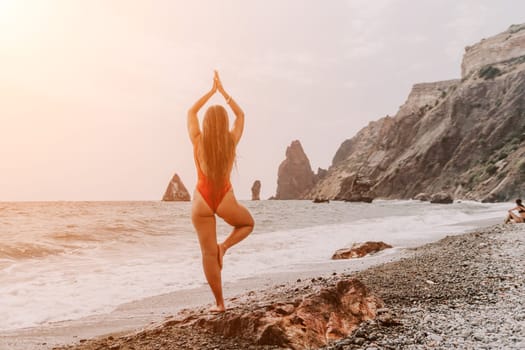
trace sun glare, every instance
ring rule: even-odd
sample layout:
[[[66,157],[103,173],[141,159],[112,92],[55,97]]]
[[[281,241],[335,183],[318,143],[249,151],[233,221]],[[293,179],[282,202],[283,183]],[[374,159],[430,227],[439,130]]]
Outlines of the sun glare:
[[[13,44],[14,41],[16,41],[20,34],[20,30],[23,29],[22,24],[24,21],[22,17],[23,15],[23,2],[18,0],[0,0],[0,44]]]
[[[23,46],[24,42],[30,41],[34,33],[41,30],[42,19],[49,15],[48,6],[46,7],[43,2],[14,0],[0,0],[0,49],[8,49],[11,47]]]
[[[0,0],[0,24],[2,24],[6,21],[12,21],[15,13],[16,8],[21,6],[21,5],[20,1],[14,0]]]

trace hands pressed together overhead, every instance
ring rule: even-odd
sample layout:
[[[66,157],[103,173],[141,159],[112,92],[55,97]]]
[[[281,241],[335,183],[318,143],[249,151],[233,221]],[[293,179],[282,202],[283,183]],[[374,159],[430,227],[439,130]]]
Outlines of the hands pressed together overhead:
[[[188,111],[188,129],[192,142],[194,142],[200,134],[200,128],[197,115],[199,111],[206,103],[217,91],[221,93],[229,107],[232,109],[236,117],[232,130],[232,134],[236,143],[239,141],[243,131],[244,125],[244,113],[240,106],[236,102],[225,90],[221,81],[217,70],[214,71],[213,85],[211,89],[204,95],[196,101]]]
[[[230,97],[226,92],[220,79],[219,74],[217,70],[214,70],[214,74],[212,92],[214,93],[218,91],[227,101],[227,103],[229,103],[231,99],[231,95]]]

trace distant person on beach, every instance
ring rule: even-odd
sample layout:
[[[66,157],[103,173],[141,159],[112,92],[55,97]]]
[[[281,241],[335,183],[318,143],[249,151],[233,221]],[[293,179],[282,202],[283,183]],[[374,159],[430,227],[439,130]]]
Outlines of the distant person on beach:
[[[217,71],[215,71],[212,89],[199,99],[188,111],[188,130],[193,147],[194,158],[198,176],[198,180],[194,194],[192,206],[192,222],[197,232],[201,250],[203,267],[206,278],[216,300],[216,305],[210,311],[219,312],[226,311],[223,298],[221,274],[223,258],[227,250],[244,239],[253,231],[254,221],[248,210],[236,201],[230,181],[230,175],[235,159],[236,147],[242,135],[244,126],[244,114],[241,108],[225,90],[220,79]],[[231,131],[229,127],[228,113],[222,105],[214,105],[208,108],[204,116],[201,131],[197,114],[202,107],[217,91],[224,97],[236,117]],[[216,218],[216,214],[234,228],[223,242],[218,244],[216,232]]]
[[[525,206],[523,206],[522,201],[521,199],[516,199],[516,204],[517,206],[513,208],[508,211],[508,215],[505,221],[505,223],[509,223],[509,222],[513,221],[516,223],[524,223],[525,221]],[[519,211],[517,216],[513,211],[515,210]]]

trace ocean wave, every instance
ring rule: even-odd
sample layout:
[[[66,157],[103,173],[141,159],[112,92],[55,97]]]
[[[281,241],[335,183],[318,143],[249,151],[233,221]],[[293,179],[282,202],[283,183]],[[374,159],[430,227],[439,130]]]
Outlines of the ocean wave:
[[[92,235],[83,233],[70,233],[65,232],[61,233],[55,233],[48,236],[50,238],[54,240],[60,241],[73,242],[100,242],[104,240],[102,237],[96,235]]]
[[[14,245],[0,244],[0,259],[7,259],[14,260],[29,259],[40,258],[51,255],[63,253],[64,249],[60,247],[51,247],[46,245],[26,243],[20,243]]]
[[[110,311],[118,304],[179,289],[195,287],[204,283],[198,239],[191,223],[189,204],[165,205],[159,202],[121,202],[115,203],[12,203],[14,209],[23,209],[32,215],[21,216],[12,211],[3,213],[0,222],[0,293],[3,299],[0,329],[13,329]],[[256,221],[256,228],[252,235],[228,253],[224,279],[230,281],[269,272],[298,271],[307,266],[328,261],[335,250],[362,240],[383,240],[399,249],[439,238],[447,234],[459,233],[483,219],[504,215],[509,204],[456,203],[442,206],[412,201],[379,201],[369,204],[334,202],[320,206],[307,201],[248,201],[243,203],[250,209]],[[231,232],[231,227],[218,220],[217,233],[220,240]],[[450,227],[459,223],[463,223],[463,227]]]

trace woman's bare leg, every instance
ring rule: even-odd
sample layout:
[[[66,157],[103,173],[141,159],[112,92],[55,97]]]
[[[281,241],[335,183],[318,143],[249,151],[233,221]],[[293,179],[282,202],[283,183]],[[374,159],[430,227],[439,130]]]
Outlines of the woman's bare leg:
[[[509,212],[509,217],[513,219],[515,223],[520,223],[522,222],[522,218],[519,216],[518,216],[511,212]]]
[[[227,250],[247,237],[253,230],[254,226],[254,222],[253,218],[247,209],[238,203],[232,191],[230,191],[225,196],[217,209],[217,214],[229,224],[235,228],[232,231],[223,242],[219,244],[219,263],[222,269],[222,259]]]
[[[214,295],[216,302],[216,306],[210,311],[225,311],[225,306],[222,291],[221,269],[219,263],[219,253],[216,234],[216,222],[214,214],[196,190],[192,208],[192,221],[197,233],[201,249],[203,269],[208,283]]]

